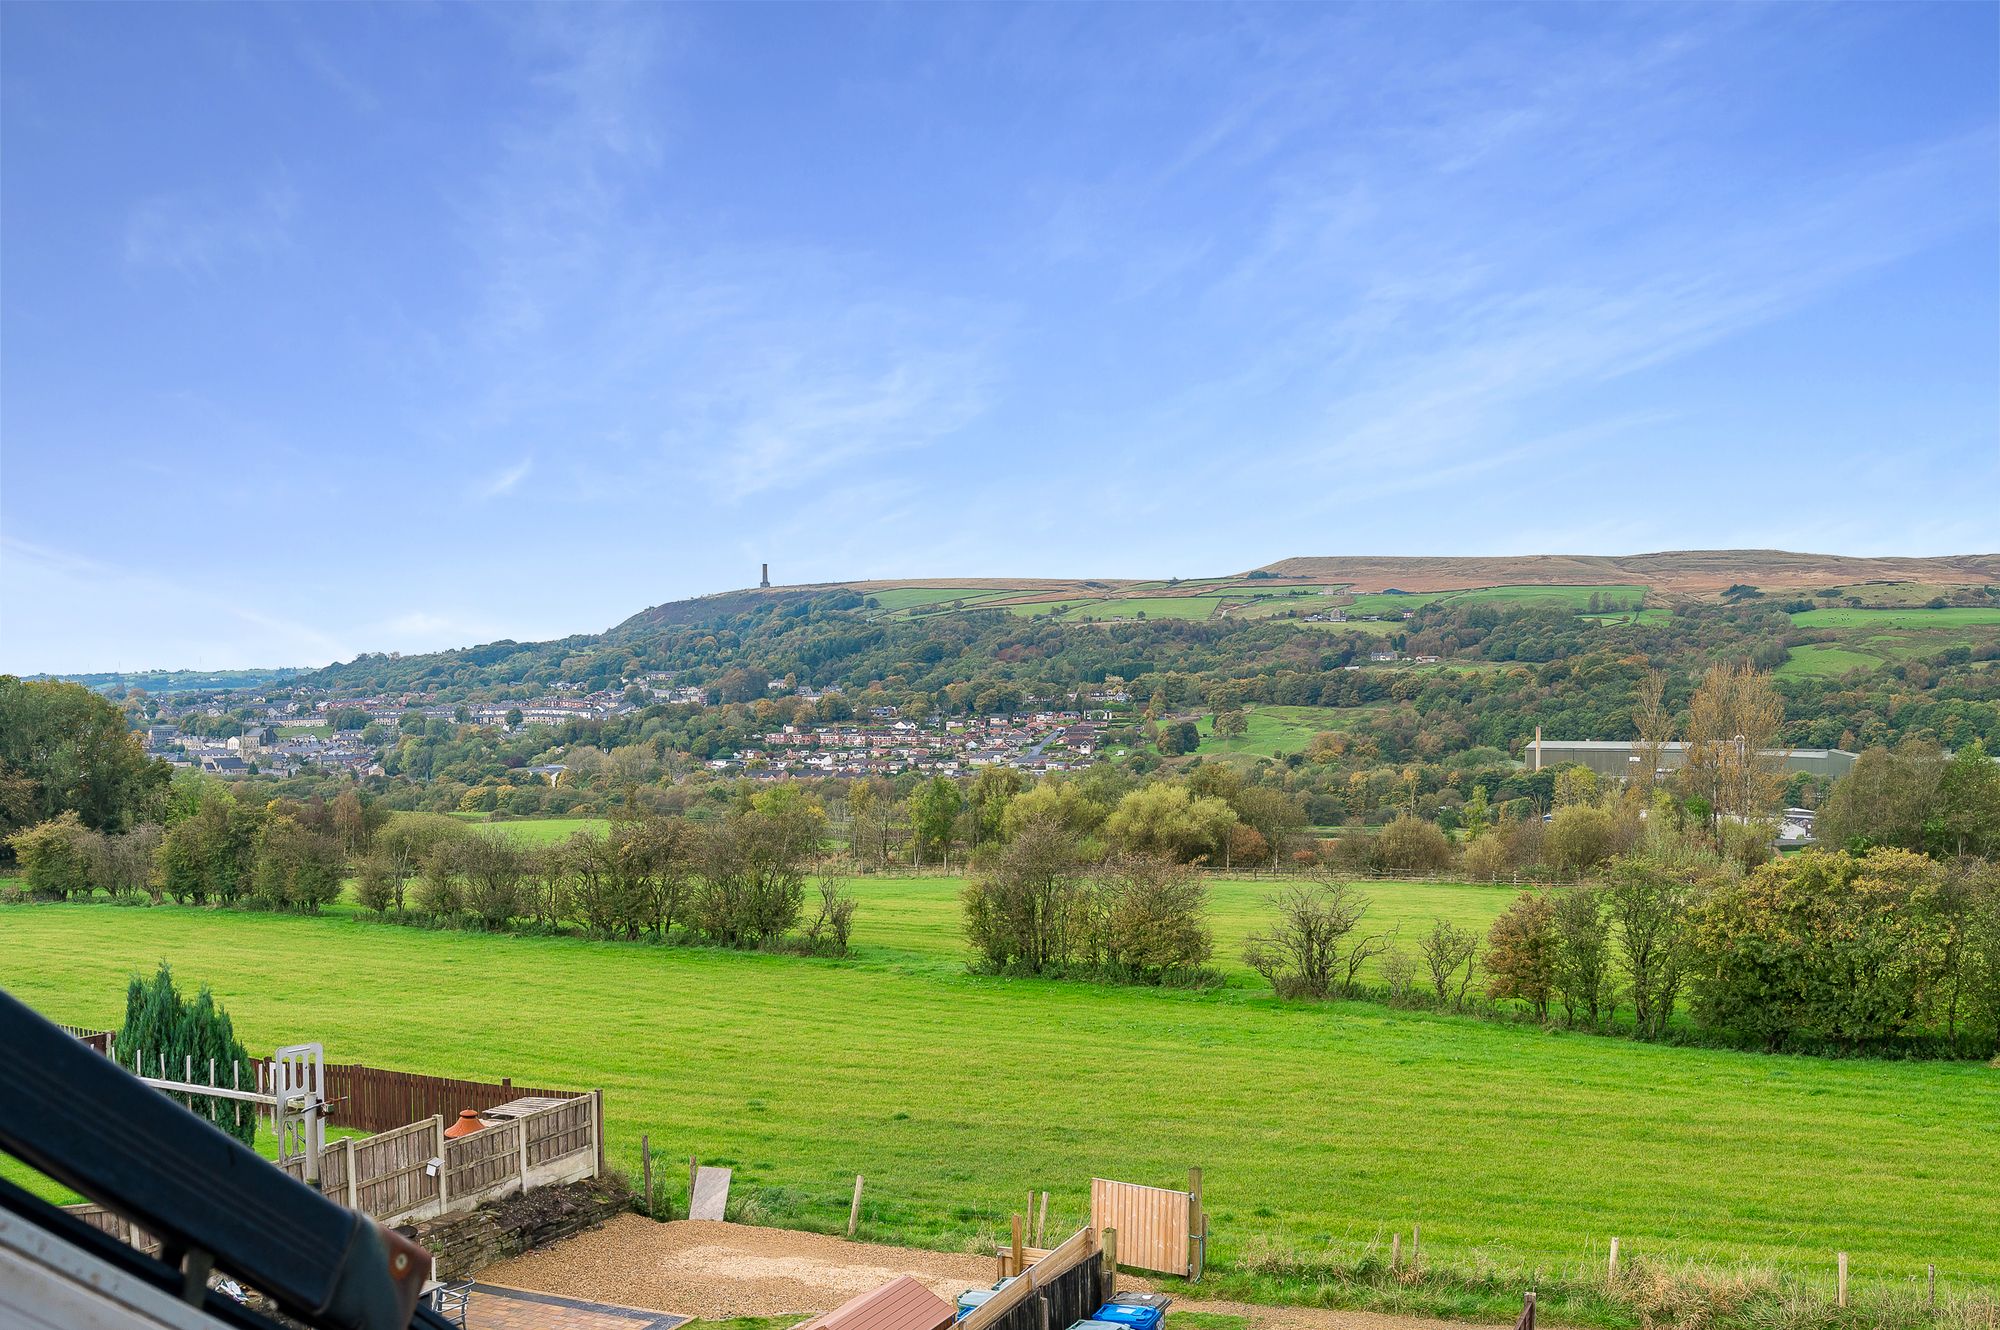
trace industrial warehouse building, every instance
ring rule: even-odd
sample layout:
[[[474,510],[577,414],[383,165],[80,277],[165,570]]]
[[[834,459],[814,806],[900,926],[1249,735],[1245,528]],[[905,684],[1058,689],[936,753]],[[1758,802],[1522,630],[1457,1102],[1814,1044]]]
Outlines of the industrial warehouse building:
[[[1523,756],[1531,771],[1573,763],[1587,766],[1599,776],[1623,781],[1639,774],[1643,759],[1636,741],[1546,740],[1538,736],[1528,744]],[[1760,749],[1760,755],[1781,760],[1787,775],[1802,773],[1834,779],[1846,775],[1858,759],[1856,754],[1838,749]],[[1659,772],[1675,771],[1684,764],[1688,745],[1680,741],[1660,744]]]

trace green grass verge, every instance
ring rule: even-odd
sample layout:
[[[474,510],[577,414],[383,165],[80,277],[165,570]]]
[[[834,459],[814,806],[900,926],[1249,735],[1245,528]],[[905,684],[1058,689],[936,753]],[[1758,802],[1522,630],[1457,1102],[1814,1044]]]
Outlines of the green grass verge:
[[[318,1038],[332,1057],[449,1075],[606,1089],[612,1163],[632,1172],[641,1131],[660,1149],[728,1165],[763,1218],[822,1231],[844,1230],[854,1173],[871,1179],[866,1238],[951,1248],[997,1238],[1022,1192],[1048,1187],[1057,1231],[1083,1219],[1092,1175],[1171,1185],[1193,1164],[1205,1166],[1218,1269],[1270,1246],[1357,1261],[1391,1229],[1422,1222],[1426,1251],[1437,1263],[1539,1268],[1582,1260],[1611,1233],[1633,1258],[1752,1261],[1828,1279],[1834,1249],[1852,1253],[1858,1289],[1910,1279],[1936,1260],[1947,1289],[2000,1280],[2000,1079],[1983,1065],[1781,1058],[1564,1035],[1353,1003],[1289,1007],[1244,984],[1198,994],[966,976],[946,955],[890,945],[897,897],[912,928],[941,947],[939,885],[892,884],[863,902],[857,925],[863,954],[845,961],[404,928],[344,918],[83,905],[8,908],[0,984],[53,1017],[91,1026],[116,1021],[127,974],[168,958],[186,983],[211,983],[252,1048]],[[1245,908],[1218,891],[1218,935]]]

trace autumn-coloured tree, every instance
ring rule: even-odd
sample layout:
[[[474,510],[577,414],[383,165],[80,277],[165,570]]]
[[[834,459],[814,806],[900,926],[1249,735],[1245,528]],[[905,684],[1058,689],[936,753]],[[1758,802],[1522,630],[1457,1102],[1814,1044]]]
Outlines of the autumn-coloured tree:
[[[1726,820],[1744,821],[1765,816],[1774,809],[1783,786],[1784,753],[1774,749],[1784,708],[1769,678],[1744,661],[1720,663],[1710,669],[1691,699],[1684,764],[1680,777],[1683,792],[1707,803],[1712,826]]]
[[[1490,927],[1485,958],[1490,998],[1513,998],[1526,1002],[1538,1020],[1547,1020],[1554,987],[1558,947],[1554,904],[1544,892],[1524,892]]]

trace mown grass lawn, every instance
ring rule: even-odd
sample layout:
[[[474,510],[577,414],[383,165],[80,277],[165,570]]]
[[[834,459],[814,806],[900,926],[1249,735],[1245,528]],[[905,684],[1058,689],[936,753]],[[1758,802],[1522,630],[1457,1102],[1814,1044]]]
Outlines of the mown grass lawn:
[[[2000,1071],[1974,1064],[1780,1058],[1572,1036],[1350,1003],[1285,1007],[1247,984],[1199,994],[967,976],[939,946],[951,883],[868,883],[856,930],[862,953],[846,961],[416,929],[357,920],[98,905],[20,906],[0,911],[0,984],[53,1017],[88,1026],[115,1023],[127,974],[168,958],[185,983],[211,983],[253,1049],[317,1038],[334,1058],[452,1075],[605,1089],[614,1162],[633,1170],[642,1131],[663,1154],[728,1164],[768,1218],[832,1231],[843,1227],[855,1172],[868,1176],[864,1237],[941,1246],[994,1238],[1030,1186],[1052,1190],[1057,1226],[1081,1219],[1092,1174],[1169,1185],[1203,1165],[1219,1261],[1259,1239],[1354,1249],[1419,1220],[1434,1259],[1572,1263],[1616,1233],[1631,1254],[1765,1261],[1824,1275],[1837,1248],[1851,1252],[1857,1282],[1905,1279],[1935,1260],[1947,1284],[2000,1279]],[[1217,934],[1233,933],[1251,911],[1257,884],[1217,893]],[[1493,898],[1487,889],[1438,887],[1439,902]]]

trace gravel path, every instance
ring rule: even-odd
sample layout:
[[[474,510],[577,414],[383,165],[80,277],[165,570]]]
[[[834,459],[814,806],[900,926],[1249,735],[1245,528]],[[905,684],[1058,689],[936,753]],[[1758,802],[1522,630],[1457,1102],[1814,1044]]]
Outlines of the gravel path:
[[[482,1282],[712,1319],[818,1313],[901,1275],[912,1275],[949,1301],[966,1288],[990,1285],[996,1267],[992,1258],[853,1242],[823,1235],[710,1221],[657,1222],[626,1213],[585,1234],[487,1268],[477,1275]],[[1177,1299],[1174,1309],[1245,1316],[1251,1330],[1466,1330],[1458,1323],[1364,1312]],[[1121,1274],[1121,1287],[1144,1285]]]

